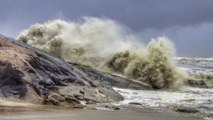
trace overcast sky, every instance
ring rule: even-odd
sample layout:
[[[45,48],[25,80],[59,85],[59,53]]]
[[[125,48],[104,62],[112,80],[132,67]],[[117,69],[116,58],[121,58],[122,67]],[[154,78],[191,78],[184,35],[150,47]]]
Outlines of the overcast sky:
[[[64,19],[69,21],[76,20],[80,20],[83,16],[100,17],[104,17],[109,18],[115,20],[128,27],[144,42],[148,42],[152,38],[164,35],[168,37],[175,43],[177,50],[178,56],[199,56],[206,57],[210,56],[213,57],[213,0],[0,0],[0,34],[6,35],[15,38],[19,33],[21,31],[27,28],[31,25],[37,23],[42,23],[48,20],[59,19],[57,18]]]

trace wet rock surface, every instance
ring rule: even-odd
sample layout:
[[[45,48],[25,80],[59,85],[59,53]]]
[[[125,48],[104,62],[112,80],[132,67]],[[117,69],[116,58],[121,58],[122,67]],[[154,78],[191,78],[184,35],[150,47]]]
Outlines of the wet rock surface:
[[[58,58],[49,55],[37,49],[31,47],[25,44],[19,42],[13,39],[2,36],[0,36],[0,98],[13,98],[21,100],[28,102],[39,104],[60,105],[66,105],[75,107],[80,108],[84,106],[84,103],[89,104],[101,102],[106,102],[123,100],[123,97],[118,93],[111,88],[116,87],[138,89],[150,89],[149,87],[141,83],[133,81],[120,77],[106,73],[98,71],[94,69],[88,67],[70,63],[68,63]]]
[[[185,84],[190,86],[193,87],[204,88],[208,88],[208,86],[204,80],[187,80],[185,83]]]
[[[116,87],[122,88],[126,88],[138,90],[144,90],[151,89],[151,86],[149,86],[140,82],[136,81],[133,81],[126,78],[110,74],[105,72],[99,71],[95,69],[85,66],[77,64],[72,64],[75,66],[79,69],[86,73],[87,73],[87,74],[90,78],[94,80],[95,81],[91,82],[97,86],[98,85],[107,86],[105,85]]]
[[[177,113],[178,112],[189,113],[195,113],[199,112],[198,108],[194,107],[180,107],[176,108]]]

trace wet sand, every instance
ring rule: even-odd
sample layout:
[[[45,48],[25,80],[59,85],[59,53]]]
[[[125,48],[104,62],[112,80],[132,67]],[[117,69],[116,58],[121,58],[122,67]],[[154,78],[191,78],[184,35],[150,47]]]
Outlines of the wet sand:
[[[114,111],[96,110],[87,109],[81,110],[82,109],[66,110],[44,110],[46,111],[38,110],[34,111],[29,109],[30,110],[22,111],[6,111],[0,112],[0,120],[202,120],[197,118],[188,116],[183,116],[179,114],[175,113],[162,113],[145,110],[130,110],[132,109]]]

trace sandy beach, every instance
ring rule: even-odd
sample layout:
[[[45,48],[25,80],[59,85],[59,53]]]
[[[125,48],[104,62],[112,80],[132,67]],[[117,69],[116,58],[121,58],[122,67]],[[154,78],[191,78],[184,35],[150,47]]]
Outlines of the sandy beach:
[[[48,110],[32,110],[28,109],[30,110],[18,111],[1,111],[0,114],[0,120],[72,120],[121,120],[201,120],[199,119],[194,117],[186,116],[182,116],[181,114],[175,113],[163,113],[155,112],[147,110],[137,110],[139,109],[133,110],[127,109],[123,110],[113,111],[99,110],[85,109],[81,110],[81,109],[64,110],[60,109]]]

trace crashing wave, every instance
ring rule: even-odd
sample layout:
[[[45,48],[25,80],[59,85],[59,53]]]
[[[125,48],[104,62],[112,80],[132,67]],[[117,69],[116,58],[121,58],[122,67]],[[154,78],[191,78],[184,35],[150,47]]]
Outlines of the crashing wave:
[[[161,37],[154,39],[146,46],[139,42],[134,35],[127,32],[126,28],[120,25],[116,22],[108,19],[103,19],[86,17],[83,22],[67,22],[60,20],[49,21],[43,24],[37,24],[32,26],[27,30],[23,31],[18,37],[17,39],[32,46],[43,50],[51,54],[61,58],[69,62],[72,62],[90,66],[97,69],[102,70],[113,73],[120,74],[124,76],[129,78],[139,80],[148,83],[154,87],[152,88],[175,88],[180,85],[185,77],[185,73],[176,68],[175,64],[173,63],[173,59],[175,52],[173,44],[165,37]]]

